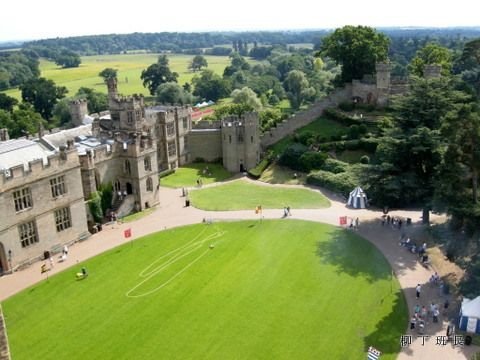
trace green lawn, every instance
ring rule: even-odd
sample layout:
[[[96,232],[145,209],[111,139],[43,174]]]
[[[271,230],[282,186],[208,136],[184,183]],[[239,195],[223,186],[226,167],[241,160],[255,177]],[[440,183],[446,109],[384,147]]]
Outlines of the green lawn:
[[[197,185],[197,180],[201,179],[204,185],[215,182],[223,181],[231,177],[233,175],[226,170],[225,170],[221,164],[213,163],[192,163],[176,169],[177,170],[173,173],[160,179],[161,186],[164,186],[174,188],[191,187]],[[204,171],[208,166],[209,172],[204,173]]]
[[[323,137],[328,138],[333,135],[340,134],[345,134],[347,127],[335,121],[326,118],[320,117],[304,127],[303,127],[296,131],[297,133],[301,134],[307,132],[312,132],[318,134]]]
[[[123,54],[109,55],[87,56],[82,57],[82,64],[77,68],[64,69],[58,66],[53,62],[43,59],[40,62],[41,76],[54,81],[57,85],[66,86],[69,91],[68,96],[74,96],[80,87],[88,87],[106,93],[107,89],[103,81],[98,75],[99,72],[108,67],[118,69],[118,83],[119,93],[127,95],[136,93],[150,96],[148,89],[144,88],[140,78],[141,72],[149,66],[157,61],[159,54]],[[195,73],[189,70],[188,66],[194,55],[170,54],[168,57],[171,70],[179,73],[178,83],[183,84],[186,82],[190,82]],[[208,63],[208,68],[221,75],[224,69],[230,62],[230,58],[226,56],[205,56]],[[20,91],[16,89],[12,89],[4,92],[9,95],[21,99]]]
[[[256,206],[260,205],[265,209],[280,209],[289,205],[292,209],[298,208],[311,209],[329,207],[330,203],[322,194],[307,189],[280,187],[276,187],[253,184],[243,180],[238,180],[222,185],[191,191],[189,195],[193,206],[206,210],[238,210],[255,209]]]
[[[277,220],[203,224],[173,229],[148,236],[114,249],[41,282],[3,302],[3,307],[13,359],[75,360],[80,359],[334,359],[364,360],[368,346],[375,346],[383,352],[382,360],[395,359],[399,348],[399,339],[408,320],[405,300],[396,280],[390,278],[391,270],[385,259],[375,247],[352,232],[321,224],[303,221]],[[75,273],[84,265],[90,274],[85,280],[75,281]]]

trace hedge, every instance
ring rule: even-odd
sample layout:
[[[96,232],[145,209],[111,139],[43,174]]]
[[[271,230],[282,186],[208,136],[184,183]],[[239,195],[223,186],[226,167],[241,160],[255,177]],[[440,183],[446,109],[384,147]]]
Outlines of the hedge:
[[[159,178],[161,178],[169,175],[173,173],[175,173],[175,169],[168,169],[166,170],[165,170],[159,173]]]
[[[358,185],[357,180],[353,173],[349,171],[336,174],[322,170],[311,172],[307,177],[306,182],[309,184],[323,187],[329,190],[340,194],[347,197],[350,192]]]
[[[249,170],[248,169],[248,173],[252,178],[256,179],[260,178],[260,177],[265,170],[271,162],[269,158],[267,157],[266,157],[255,167]]]

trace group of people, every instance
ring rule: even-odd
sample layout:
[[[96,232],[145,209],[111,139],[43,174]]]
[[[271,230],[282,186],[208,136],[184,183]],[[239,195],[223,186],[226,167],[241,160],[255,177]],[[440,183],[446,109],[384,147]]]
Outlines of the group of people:
[[[410,321],[410,329],[412,330],[417,329],[420,334],[424,334],[425,327],[431,318],[433,323],[438,323],[439,319],[440,313],[439,305],[432,302],[428,307],[424,305],[420,306],[417,302],[414,309],[414,314]]]
[[[404,222],[401,218],[397,217],[389,216],[391,215],[387,215],[383,214],[381,222],[382,226],[386,225],[385,224],[393,226],[391,227],[401,229],[404,223]]]
[[[291,216],[290,206],[285,206],[284,209],[284,217]]]
[[[355,219],[351,218],[350,225],[349,227],[352,229],[358,229],[359,227],[359,219],[358,217]]]

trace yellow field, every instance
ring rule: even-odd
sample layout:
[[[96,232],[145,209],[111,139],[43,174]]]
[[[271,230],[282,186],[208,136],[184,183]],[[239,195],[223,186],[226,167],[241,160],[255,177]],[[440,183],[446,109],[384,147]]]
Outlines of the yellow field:
[[[157,61],[159,54],[118,54],[116,55],[110,55],[88,56],[82,57],[82,63],[78,68],[62,69],[53,62],[42,59],[40,63],[41,76],[54,81],[57,85],[66,86],[69,91],[68,96],[72,96],[77,92],[80,87],[88,87],[106,93],[106,87],[101,79],[98,75],[99,72],[108,67],[117,69],[118,73],[119,93],[127,95],[136,93],[139,94],[149,95],[148,89],[144,88],[140,76],[141,72],[149,66]],[[189,55],[172,54],[168,55],[170,68],[179,74],[178,83],[183,84],[189,81],[196,74],[188,69],[189,64],[194,56]],[[205,56],[208,63],[208,68],[219,74],[223,74],[224,68],[230,63],[230,59],[226,56]],[[18,99],[22,98],[18,89],[10,89],[4,93]]]

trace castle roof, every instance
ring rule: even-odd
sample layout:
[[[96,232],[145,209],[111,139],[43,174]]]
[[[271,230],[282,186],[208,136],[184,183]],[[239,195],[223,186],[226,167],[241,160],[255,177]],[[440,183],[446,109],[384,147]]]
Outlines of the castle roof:
[[[42,139],[53,146],[54,148],[58,150],[60,146],[67,146],[67,140],[73,139],[81,137],[87,137],[92,135],[92,127],[91,123],[86,125],[83,125],[70,129],[63,130],[52,134],[48,134],[44,135]]]
[[[47,157],[55,153],[46,149],[36,142],[26,139],[14,139],[11,140],[0,142],[0,171],[22,164],[24,165],[25,169],[28,169],[28,162],[39,159],[43,160],[44,164],[48,164]]]

